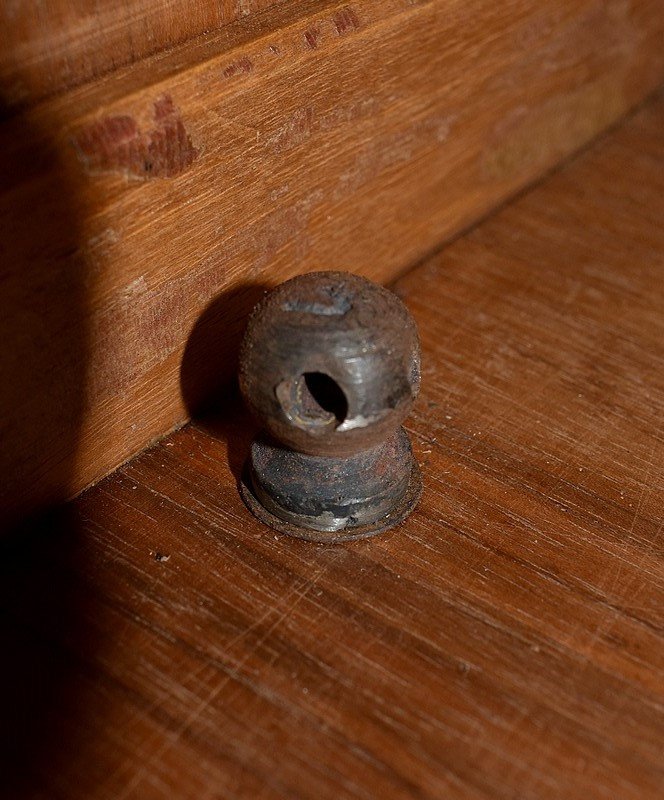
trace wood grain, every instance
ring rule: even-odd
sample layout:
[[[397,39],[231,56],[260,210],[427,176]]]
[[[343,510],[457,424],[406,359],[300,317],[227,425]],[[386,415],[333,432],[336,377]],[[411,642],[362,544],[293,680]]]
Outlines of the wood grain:
[[[92,0],[49,0],[35,4],[8,0],[0,6],[0,82],[5,110],[32,104],[46,97],[87,82],[163,50],[170,50],[198,36],[206,36],[235,21],[242,20],[280,2],[280,0],[199,0],[187,3],[158,0],[123,0],[119,2],[96,2]]]
[[[425,477],[425,493],[418,509],[403,526],[384,536],[344,546],[316,546],[279,536],[259,525],[242,505],[235,485],[253,428],[234,404],[168,438],[83,495],[52,528],[0,559],[4,655],[0,663],[14,713],[2,716],[12,768],[2,773],[22,786],[20,797],[113,798],[523,798],[660,799],[664,785],[663,513],[664,509],[664,232],[661,225],[664,193],[664,98],[660,99],[559,172],[398,282],[397,288],[420,324],[424,361],[423,393],[408,424]]]
[[[658,0],[534,2],[363,0],[357,3],[278,8],[201,41],[159,54],[27,110],[0,126],[0,215],[4,229],[0,275],[1,404],[0,505],[10,516],[77,492],[179,424],[230,375],[240,322],[263,288],[299,272],[332,267],[357,271],[380,280],[389,280],[583,144],[656,87],[664,74],[664,7]]]

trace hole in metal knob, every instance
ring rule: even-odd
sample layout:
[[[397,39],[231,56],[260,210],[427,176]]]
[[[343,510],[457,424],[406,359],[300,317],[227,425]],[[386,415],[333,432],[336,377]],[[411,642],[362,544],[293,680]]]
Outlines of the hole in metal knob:
[[[332,423],[339,427],[348,415],[348,401],[339,384],[330,376],[321,372],[306,372],[295,379],[282,382],[277,388],[276,394],[288,418],[296,425],[308,428],[326,426]]]

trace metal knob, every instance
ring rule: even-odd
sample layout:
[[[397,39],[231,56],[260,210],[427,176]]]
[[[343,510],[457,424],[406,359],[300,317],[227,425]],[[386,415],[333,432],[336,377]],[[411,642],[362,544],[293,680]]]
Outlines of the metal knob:
[[[278,286],[259,303],[250,316],[240,354],[240,386],[247,405],[264,426],[264,433],[253,441],[240,490],[249,509],[263,522],[284,533],[317,542],[338,542],[367,537],[385,530],[402,521],[414,507],[421,493],[420,473],[402,424],[419,390],[420,374],[419,344],[415,323],[401,300],[392,292],[359,276],[341,272],[319,272],[298,276]]]

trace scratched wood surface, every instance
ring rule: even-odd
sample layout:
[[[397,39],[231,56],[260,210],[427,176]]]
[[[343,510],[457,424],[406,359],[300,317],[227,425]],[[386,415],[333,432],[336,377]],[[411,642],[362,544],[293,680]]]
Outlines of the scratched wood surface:
[[[0,517],[74,494],[185,420],[214,383],[228,379],[242,318],[264,288],[301,271],[330,267],[355,270],[382,281],[391,279],[593,137],[660,84],[664,75],[664,6],[660,0],[513,0],[507,4],[488,0],[359,0],[349,3],[280,4],[180,47],[156,54],[17,113],[0,125],[0,406]]]
[[[660,98],[583,155],[402,279],[396,287],[420,323],[424,360],[423,393],[408,424],[426,485],[420,506],[404,525],[384,536],[344,546],[315,546],[274,534],[255,521],[241,503],[235,484],[254,429],[228,390],[215,413],[168,437],[83,495],[35,538],[0,558],[2,729],[3,778],[19,797],[120,800],[127,798],[543,798],[661,799],[664,786],[664,652],[663,643],[664,381],[664,98]]]

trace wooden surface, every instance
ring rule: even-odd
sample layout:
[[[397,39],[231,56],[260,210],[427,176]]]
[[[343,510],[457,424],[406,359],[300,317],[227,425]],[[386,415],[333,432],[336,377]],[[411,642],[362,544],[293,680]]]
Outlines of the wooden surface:
[[[299,272],[328,267],[355,270],[384,281],[398,274],[606,127],[658,85],[664,75],[664,5],[658,0],[601,3],[596,0],[432,1],[362,0],[352,4],[281,5],[208,37],[145,59],[11,117],[0,128],[0,214],[5,232],[0,245],[0,384],[1,390],[0,509],[13,515],[77,492],[183,421],[214,384],[229,378],[241,319],[265,287]]]
[[[207,37],[230,23],[244,19],[280,2],[276,0],[196,0],[192,2],[176,2],[169,0],[124,0],[117,2],[90,0],[49,0],[37,3],[24,3],[19,0],[6,0],[0,7],[0,78],[5,106],[10,108],[29,104],[87,82],[163,50],[170,50],[198,36]],[[307,4],[281,0],[281,4],[293,6]]]
[[[660,799],[664,788],[663,514],[664,510],[664,230],[664,101],[662,97],[569,165],[401,280],[396,287],[418,320],[423,343],[423,393],[408,423],[426,486],[420,506],[404,525],[384,536],[344,546],[315,546],[274,534],[256,522],[241,503],[235,484],[254,428],[232,400],[208,418],[169,437],[85,494],[39,536],[0,558],[3,724],[4,780],[17,782],[13,797],[122,800],[126,798],[556,798]]]

